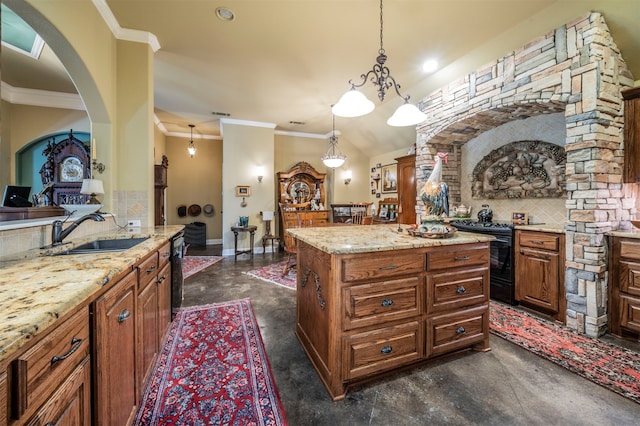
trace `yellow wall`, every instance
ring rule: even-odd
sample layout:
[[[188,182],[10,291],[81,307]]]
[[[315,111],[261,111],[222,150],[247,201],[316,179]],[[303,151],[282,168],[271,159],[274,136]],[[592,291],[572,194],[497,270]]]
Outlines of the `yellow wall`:
[[[0,189],[9,184],[15,184],[15,153],[26,144],[45,135],[61,132],[67,132],[71,129],[78,131],[90,132],[90,124],[87,114],[83,111],[22,105],[13,105],[2,101],[2,113],[4,120],[2,124],[2,139],[5,143],[0,144],[1,171],[0,176]]]
[[[196,222],[204,222],[207,226],[207,239],[212,243],[222,243],[222,140],[194,139],[197,150],[196,154],[192,159],[187,152],[188,138],[173,137],[169,136],[166,140],[166,154],[168,159],[166,203],[167,209],[167,224],[172,225]],[[192,204],[198,204],[202,207],[206,204],[213,204],[215,212],[213,216],[200,215],[195,217],[188,216],[180,218],[177,213],[177,207],[181,205],[188,206]]]
[[[238,221],[240,216],[249,216],[249,225],[256,225],[258,229],[255,235],[254,247],[261,247],[260,239],[264,233],[264,226],[259,212],[264,210],[275,211],[274,189],[274,126],[266,124],[245,125],[229,120],[222,122],[223,136],[223,163],[222,167],[224,179],[223,184],[223,206],[224,214],[222,226],[223,238],[223,255],[233,254],[234,244],[234,236],[230,229]],[[246,206],[241,205],[243,198],[236,196],[236,189],[238,185],[251,187],[251,196],[245,198]],[[238,249],[248,249],[250,245],[248,233],[241,233],[238,237]],[[263,166],[265,170],[265,176],[262,182],[258,182],[255,172],[256,166]]]

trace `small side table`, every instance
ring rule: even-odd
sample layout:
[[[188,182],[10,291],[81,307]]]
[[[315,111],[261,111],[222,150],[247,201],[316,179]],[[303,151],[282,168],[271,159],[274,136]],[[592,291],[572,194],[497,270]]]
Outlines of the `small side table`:
[[[234,244],[235,258],[237,261],[237,256],[241,254],[249,254],[252,260],[253,258],[253,251],[254,239],[255,233],[257,229],[257,226],[253,225],[252,226],[242,227],[238,226],[238,227],[233,226],[231,229],[234,234]],[[238,250],[238,232],[250,232],[250,245],[249,249],[245,250]]]

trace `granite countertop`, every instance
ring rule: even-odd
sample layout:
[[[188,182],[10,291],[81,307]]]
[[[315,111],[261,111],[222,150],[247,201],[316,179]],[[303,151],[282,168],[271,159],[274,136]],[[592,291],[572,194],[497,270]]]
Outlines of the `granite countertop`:
[[[95,235],[74,240],[70,238],[71,243],[48,249],[35,249],[10,258],[0,259],[0,362],[15,352],[35,336],[40,334],[58,319],[85,303],[89,303],[96,294],[115,277],[132,270],[133,266],[152,251],[158,249],[168,240],[183,229],[184,225],[177,225],[144,229],[134,232],[124,230]],[[96,239],[135,238],[149,236],[147,240],[125,251],[90,254],[83,254],[52,256],[54,252],[66,251],[73,247]]]
[[[614,231],[610,231],[605,234],[607,235],[617,237],[622,237],[640,239],[640,229],[639,229],[634,226],[630,227],[632,228],[626,229],[622,229]]]
[[[558,233],[564,234],[564,226],[555,224],[527,224],[525,225],[515,225],[515,230],[523,230],[543,232]]]
[[[434,239],[410,236],[407,232],[408,225],[401,225],[403,232],[398,232],[398,224],[391,225],[359,225],[292,228],[286,231],[298,239],[318,249],[331,254],[345,254],[429,247],[482,242],[487,242],[495,239],[494,236],[457,231],[451,237]]]

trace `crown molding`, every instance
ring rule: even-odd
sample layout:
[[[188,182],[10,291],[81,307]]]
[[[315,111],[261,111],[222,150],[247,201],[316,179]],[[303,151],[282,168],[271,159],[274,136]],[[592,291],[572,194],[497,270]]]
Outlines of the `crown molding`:
[[[81,98],[78,94],[67,93],[14,87],[3,81],[1,84],[1,90],[2,100],[12,104],[30,105],[35,106],[79,110],[86,111],[86,108]]]
[[[107,25],[117,39],[136,42],[145,43],[149,44],[154,52],[157,52],[161,47],[159,42],[156,36],[150,32],[138,30],[122,28],[120,26],[105,0],[91,0]]]

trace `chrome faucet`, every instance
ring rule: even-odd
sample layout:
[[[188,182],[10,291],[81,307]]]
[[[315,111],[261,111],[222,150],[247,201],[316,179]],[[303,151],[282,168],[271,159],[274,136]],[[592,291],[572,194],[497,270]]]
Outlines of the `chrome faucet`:
[[[70,215],[63,221],[59,220],[55,220],[52,224],[52,245],[54,246],[62,244],[62,241],[72,232],[83,222],[89,219],[100,222],[105,221],[104,217],[97,213],[92,213],[81,217],[74,222],[65,229],[63,231],[63,224],[69,219]]]

